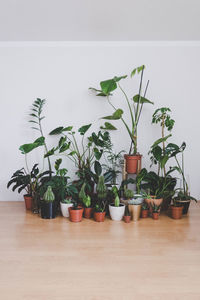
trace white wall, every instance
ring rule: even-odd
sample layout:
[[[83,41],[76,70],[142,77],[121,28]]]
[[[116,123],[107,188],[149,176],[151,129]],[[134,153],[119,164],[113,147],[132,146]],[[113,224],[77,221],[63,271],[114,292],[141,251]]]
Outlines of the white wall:
[[[61,41],[100,40],[105,41],[118,40],[122,41],[133,40],[200,40],[200,17],[199,19],[200,4],[200,0],[168,0],[164,1],[158,0],[124,0],[122,1],[110,0],[29,0],[8,0],[4,1],[0,1],[0,40],[5,41]]]
[[[110,114],[112,110],[104,98],[95,97],[87,88],[91,86],[97,87],[100,81],[114,76],[130,73],[133,68],[142,64],[146,65],[145,80],[150,79],[150,84],[147,96],[155,103],[154,107],[149,105],[145,106],[139,129],[139,151],[144,155],[143,166],[149,168],[150,162],[147,154],[151,144],[159,137],[159,128],[151,125],[151,116],[155,108],[166,106],[171,108],[176,122],[171,141],[179,144],[183,141],[187,142],[186,159],[186,173],[190,175],[191,190],[193,195],[199,198],[200,194],[200,186],[198,181],[199,153],[200,144],[199,139],[199,111],[200,107],[199,94],[200,44],[196,43],[144,42],[139,43],[129,42],[120,43],[74,42],[75,43],[0,43],[0,91],[1,113],[0,121],[1,137],[0,157],[1,161],[0,184],[1,195],[0,200],[19,200],[23,197],[6,189],[6,184],[13,172],[24,165],[24,158],[17,148],[24,143],[31,142],[38,136],[30,129],[30,125],[27,121],[30,106],[36,97],[46,98],[47,102],[45,110],[46,119],[44,121],[45,132],[47,133],[59,125],[67,126],[72,124],[76,127],[92,122],[94,123],[93,129],[97,129],[100,123],[98,119],[102,116]],[[112,135],[116,150],[129,149],[129,137],[119,121],[116,126],[120,129]],[[138,81],[134,79],[123,83],[130,96],[134,95],[138,89]],[[121,107],[127,112],[120,93],[116,92],[113,100],[117,106]],[[29,163],[37,162],[40,155],[36,150],[29,158]],[[49,146],[53,145],[54,138],[49,137],[48,142]],[[67,168],[71,170],[71,165],[66,161]]]

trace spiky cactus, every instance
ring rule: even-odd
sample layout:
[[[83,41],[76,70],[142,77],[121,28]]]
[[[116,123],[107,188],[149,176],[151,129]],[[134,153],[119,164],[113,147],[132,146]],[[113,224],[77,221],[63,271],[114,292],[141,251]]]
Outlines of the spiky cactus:
[[[55,196],[52,190],[52,187],[50,186],[49,185],[45,193],[44,194],[43,198],[45,202],[53,202],[55,200]]]

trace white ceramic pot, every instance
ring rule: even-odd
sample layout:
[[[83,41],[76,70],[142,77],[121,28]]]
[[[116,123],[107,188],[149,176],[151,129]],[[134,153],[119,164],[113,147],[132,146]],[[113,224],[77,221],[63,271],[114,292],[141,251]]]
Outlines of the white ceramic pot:
[[[68,203],[64,203],[60,202],[60,206],[63,217],[69,217],[69,213],[68,208],[73,206],[73,203],[69,203],[68,205]]]
[[[120,203],[120,206],[119,207],[115,207],[113,203],[113,205],[109,205],[109,210],[111,219],[117,221],[121,221],[124,215],[125,209],[125,204]]]

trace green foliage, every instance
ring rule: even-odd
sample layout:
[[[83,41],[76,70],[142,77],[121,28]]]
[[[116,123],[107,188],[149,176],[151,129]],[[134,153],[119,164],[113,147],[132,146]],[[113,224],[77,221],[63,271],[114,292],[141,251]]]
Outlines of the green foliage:
[[[131,99],[134,99],[130,101],[128,96],[122,88],[119,82],[121,79],[125,79],[128,75],[118,77],[100,82],[100,89],[89,88],[97,92],[97,96],[106,96],[108,102],[114,110],[114,114],[101,118],[108,120],[121,120],[127,131],[129,135],[131,141],[131,145],[130,149],[129,154],[137,154],[137,129],[141,114],[142,110],[144,104],[147,103],[154,104],[145,97],[147,90],[149,81],[147,82],[145,90],[142,96],[142,91],[143,75],[145,67],[144,65],[132,70],[131,77],[135,75],[136,73],[141,74],[140,80],[139,93]],[[121,91],[127,104],[131,120],[131,124],[130,128],[124,118],[123,111],[121,108],[116,108],[111,102],[109,97],[113,94],[110,93],[117,89],[118,87]]]
[[[160,211],[161,205],[157,205],[154,203],[150,203],[152,210],[153,213],[158,213]]]
[[[46,192],[44,193],[43,200],[46,202],[53,202],[55,200],[55,196],[52,190],[52,187],[50,186],[48,186]]]
[[[139,194],[141,191],[141,185],[143,180],[146,176],[147,174],[147,170],[144,168],[143,168],[136,177],[136,185],[137,193]]]
[[[34,149],[44,145],[45,138],[43,137],[39,137],[41,138],[37,138],[33,143],[25,144],[24,144],[19,147],[19,151],[20,150],[22,154],[26,154],[30,152]]]
[[[123,215],[127,216],[131,216],[128,206],[127,204],[125,207],[125,214]]]
[[[112,120],[118,120],[122,117],[123,113],[123,110],[121,109],[117,109],[112,115],[104,117],[101,119]]]
[[[105,184],[104,176],[100,176],[98,182],[96,189],[97,191],[98,198],[102,200],[106,198],[107,194],[107,188]]]
[[[142,210],[148,210],[149,208],[148,204],[145,202],[143,202],[142,206]]]
[[[110,123],[109,122],[105,122],[104,124],[104,128],[102,125],[100,128],[100,129],[105,130],[117,130],[117,128]]]
[[[81,135],[83,135],[88,131],[92,124],[88,124],[90,125],[85,125],[79,128],[78,131],[80,134]]]
[[[91,199],[89,195],[86,195],[85,190],[86,183],[84,183],[81,188],[80,192],[79,193],[79,198],[83,203],[85,206],[86,207],[90,207],[91,205]]]
[[[160,123],[161,127],[163,122],[165,127],[169,131],[171,131],[173,129],[175,121],[172,119],[169,113],[171,113],[171,110],[169,108],[164,107],[157,109],[156,109],[152,117],[152,123],[155,124]]]
[[[114,195],[114,201],[115,207],[119,207],[120,203],[119,195],[118,194],[119,192],[117,187],[115,186],[112,187],[112,192]]]
[[[124,196],[126,199],[130,199],[134,197],[134,192],[132,190],[125,188],[124,191]]]

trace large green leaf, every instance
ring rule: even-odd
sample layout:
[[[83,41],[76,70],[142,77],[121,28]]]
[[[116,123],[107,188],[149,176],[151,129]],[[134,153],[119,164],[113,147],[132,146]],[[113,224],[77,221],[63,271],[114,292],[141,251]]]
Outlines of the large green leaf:
[[[69,149],[70,148],[70,144],[72,143],[68,142],[70,143],[65,143],[60,147],[59,152],[60,153],[61,153]]]
[[[155,147],[162,142],[165,142],[168,138],[172,136],[171,134],[167,135],[166,137],[158,139],[152,146],[151,148],[154,148]]]
[[[105,81],[100,82],[100,85],[103,93],[107,95],[108,95],[117,88],[117,84],[115,80],[114,79],[110,79]]]
[[[22,154],[26,154],[30,152],[34,149],[40,146],[43,146],[44,144],[45,138],[43,137],[41,137],[37,139],[32,143],[26,144],[24,144],[19,147],[19,151],[20,150]]]
[[[78,131],[81,135],[83,135],[88,131],[92,124],[87,124],[89,125],[85,125],[79,128]]]
[[[135,103],[139,103],[139,100],[141,104],[147,103],[151,104],[155,104],[154,103],[146,98],[145,98],[141,96],[140,97],[139,94],[135,95],[133,98],[133,100]]]
[[[106,130],[117,130],[117,128],[110,123],[109,122],[105,122],[104,124],[104,128],[103,126],[100,126],[101,129]]]
[[[97,160],[100,160],[101,156],[102,156],[103,150],[100,150],[100,151],[96,148],[94,148],[94,155]]]
[[[122,75],[124,76],[116,77],[116,76],[113,78],[115,82],[119,82],[122,78],[123,79],[127,78],[127,75]]]
[[[70,126],[63,128],[62,132],[63,131],[72,131],[73,127],[74,126]]]
[[[100,163],[98,162],[100,161],[95,161],[94,166],[95,173],[99,176],[100,176],[102,172],[102,168]]]
[[[62,126],[58,127],[50,132],[49,135],[56,135],[61,134],[64,128],[65,127]]]
[[[107,116],[102,118],[102,119],[111,120],[116,120],[120,119],[123,113],[123,110],[122,109],[118,109],[112,114],[114,115]]]

